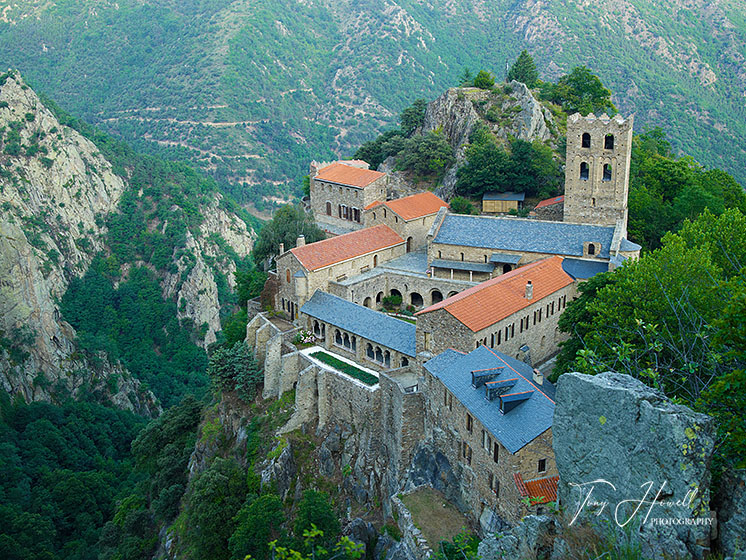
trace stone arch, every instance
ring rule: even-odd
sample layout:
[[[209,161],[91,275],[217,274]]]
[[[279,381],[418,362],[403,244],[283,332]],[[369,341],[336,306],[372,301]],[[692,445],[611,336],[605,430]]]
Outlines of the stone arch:
[[[586,132],[582,134],[581,141],[581,147],[584,148],[590,148],[591,146],[591,137],[589,133]]]
[[[376,304],[381,304],[384,296],[384,291],[383,293],[382,291],[377,293],[375,301],[376,301]]]
[[[438,303],[444,300],[443,295],[439,290],[436,289],[431,291],[431,303],[434,304]]]
[[[371,304],[372,302],[371,297],[366,297],[364,300],[363,305],[366,307],[371,308]]]
[[[453,296],[457,295],[458,292],[454,291],[450,291],[452,292],[449,292],[447,297],[449,297],[449,298]]]
[[[352,348],[351,347],[351,342],[348,333],[344,333],[343,338],[343,346],[348,349]]]
[[[589,178],[589,164],[586,162],[581,162],[580,167],[580,173],[579,178],[582,180],[588,180]]]
[[[503,267],[503,274],[507,273],[513,270],[512,265],[508,264],[504,264]]]
[[[406,252],[410,252],[412,251],[412,247],[413,237],[411,237],[411,236],[407,238],[406,245]]]
[[[395,296],[402,297],[402,296],[401,292],[397,289],[393,288],[395,289],[391,289],[390,294],[390,296]]]
[[[335,329],[335,333],[334,337],[335,343],[341,346],[343,345],[343,340],[342,335],[339,329]]]
[[[614,135],[610,133],[605,135],[604,142],[604,149],[611,150],[615,149],[614,148]]]
[[[607,163],[603,165],[603,174],[602,181],[611,181],[612,179],[612,166]]]
[[[384,359],[384,355],[383,352],[380,347],[376,346],[375,349],[375,361],[380,362],[378,363],[383,363]]]
[[[366,348],[366,356],[371,360],[375,359],[375,355],[372,344],[371,343],[367,343]]]
[[[411,292],[410,295],[410,301],[413,306],[417,307],[421,307],[424,303],[423,297],[418,293],[416,292]]]
[[[313,325],[313,329],[314,335],[319,336],[321,336],[321,329],[318,321],[316,320],[314,320]]]

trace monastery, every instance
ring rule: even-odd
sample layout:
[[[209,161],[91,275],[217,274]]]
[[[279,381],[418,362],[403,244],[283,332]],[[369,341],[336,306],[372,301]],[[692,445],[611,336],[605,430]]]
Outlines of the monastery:
[[[328,239],[307,245],[301,236],[293,249],[282,251],[275,259],[278,284],[275,306],[294,327],[284,332],[261,313],[251,321],[246,332],[265,368],[265,397],[296,387],[296,425],[307,421],[351,423],[367,433],[371,456],[383,455],[387,468],[377,481],[384,500],[396,492],[424,441],[445,457],[455,477],[457,501],[485,530],[502,522],[510,524],[556,500],[557,472],[552,449],[553,386],[536,368],[556,354],[563,337],[557,326],[561,313],[577,294],[577,284],[639,256],[640,247],[627,239],[627,206],[633,118],[573,115],[568,119],[565,195],[539,203],[530,218],[495,215],[461,215],[450,213],[448,203],[429,191],[391,200],[386,175],[369,169],[364,161],[338,162],[311,166],[310,205],[316,222],[330,234]],[[302,351],[288,342],[298,330],[313,336],[315,349]],[[329,357],[351,367],[329,366]],[[490,203],[518,198],[490,196]],[[401,312],[395,316],[380,311],[385,308]]]

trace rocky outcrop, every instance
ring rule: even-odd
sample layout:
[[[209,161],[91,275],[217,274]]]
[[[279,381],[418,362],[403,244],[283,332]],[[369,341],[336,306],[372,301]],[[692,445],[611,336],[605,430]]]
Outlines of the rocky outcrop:
[[[561,376],[558,384],[553,428],[555,456],[560,477],[559,500],[564,509],[562,524],[567,527],[589,520],[607,519],[610,527],[629,526],[639,542],[644,558],[703,558],[709,546],[710,530],[710,477],[709,466],[714,444],[713,419],[673,403],[659,392],[628,376],[609,372],[594,376],[571,373]]]
[[[548,560],[552,556],[554,539],[556,531],[555,520],[550,516],[540,516],[528,515],[518,525],[509,531],[490,535],[479,544],[478,551],[479,556],[485,560],[510,559],[533,560]]]
[[[507,142],[510,137],[528,141],[539,140],[557,140],[557,129],[550,111],[543,107],[524,84],[514,81],[509,84],[490,90],[475,88],[451,88],[435,100],[428,104],[422,128],[423,132],[440,130],[453,148],[456,156],[456,163],[447,171],[439,194],[447,198],[453,195],[458,167],[463,165],[470,135],[477,124],[482,122],[497,138]]]
[[[718,492],[714,499],[718,513],[717,540],[720,550],[724,556],[736,560],[746,560],[746,470],[742,470],[726,473],[720,481]]]

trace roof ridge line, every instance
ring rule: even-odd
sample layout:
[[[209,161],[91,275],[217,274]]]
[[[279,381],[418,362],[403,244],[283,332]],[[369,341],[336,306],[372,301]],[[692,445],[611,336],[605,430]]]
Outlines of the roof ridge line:
[[[533,381],[528,379],[522,374],[505,361],[502,357],[497,354],[490,348],[483,345],[479,345],[484,347],[496,357],[502,361],[506,366],[512,370],[532,386],[540,393],[548,399],[552,404],[556,404],[556,402],[543,392],[538,386],[533,383]]]

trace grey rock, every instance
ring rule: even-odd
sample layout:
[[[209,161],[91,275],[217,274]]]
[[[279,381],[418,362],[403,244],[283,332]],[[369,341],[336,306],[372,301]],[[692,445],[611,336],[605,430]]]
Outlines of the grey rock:
[[[509,531],[492,535],[482,541],[477,551],[483,560],[511,559],[532,560],[549,560],[552,554],[554,537],[556,533],[554,519],[549,516],[527,516],[515,527]]]
[[[686,525],[687,521],[709,517],[709,466],[714,444],[714,423],[709,416],[696,413],[686,407],[674,404],[661,393],[626,375],[607,372],[596,376],[568,373],[559,378],[553,427],[555,458],[560,475],[559,498],[565,509],[563,525],[568,526],[579,511],[577,523],[600,511],[600,519],[607,519],[613,527],[625,522],[634,512],[633,508],[643,500],[649,501],[632,517],[633,533],[638,534],[643,555],[647,558],[679,557],[684,558],[702,558],[709,544],[709,525]],[[581,505],[591,490],[591,500],[607,506]],[[671,524],[660,524],[657,519],[674,520]],[[656,504],[650,504],[657,495]]]
[[[746,469],[724,474],[721,480],[719,490],[714,500],[718,518],[718,542],[720,550],[724,555],[733,557],[737,559],[746,559]]]
[[[334,461],[332,456],[332,452],[323,443],[319,450],[318,458],[319,468],[319,472],[324,476],[331,477],[334,473],[336,469]]]
[[[360,518],[356,518],[351,520],[348,524],[343,527],[342,531],[342,535],[348,537],[355,542],[359,544],[363,544],[366,548],[366,551],[372,551],[375,547],[378,533],[377,532],[372,524]]]
[[[269,465],[261,471],[261,487],[263,488],[267,485],[275,483],[280,496],[284,501],[297,473],[297,467],[293,458],[292,445],[292,441],[288,441],[287,445],[277,457],[271,461]]]
[[[334,427],[329,434],[325,439],[322,445],[326,447],[330,451],[334,454],[340,453],[341,447],[341,430],[338,425]]]
[[[416,452],[409,471],[405,485],[405,489],[412,489],[424,485],[429,485],[443,493],[447,499],[453,503],[462,511],[467,511],[464,501],[459,491],[459,483],[447,458],[442,452],[433,450],[429,443],[420,446]]]

